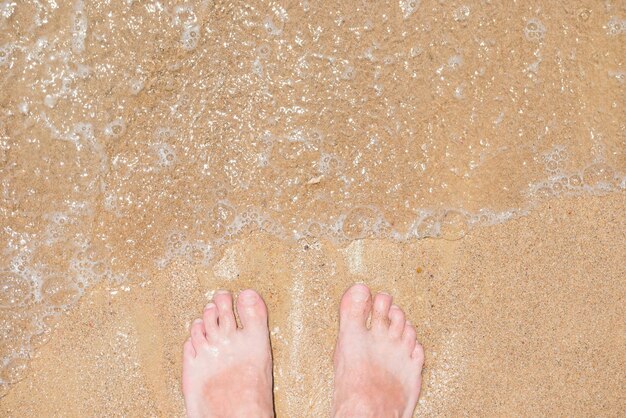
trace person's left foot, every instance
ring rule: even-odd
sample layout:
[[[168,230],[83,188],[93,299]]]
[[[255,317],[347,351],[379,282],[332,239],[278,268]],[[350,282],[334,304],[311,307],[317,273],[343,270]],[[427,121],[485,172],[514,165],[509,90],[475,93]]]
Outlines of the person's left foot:
[[[261,297],[254,290],[246,290],[240,293],[237,302],[237,309],[243,328],[238,328],[233,311],[233,303],[231,293],[224,291],[216,292],[213,302],[206,305],[202,319],[196,319],[191,326],[191,337],[184,343],[182,387],[188,416],[192,418],[199,417],[273,417],[272,362],[267,319],[267,309]]]

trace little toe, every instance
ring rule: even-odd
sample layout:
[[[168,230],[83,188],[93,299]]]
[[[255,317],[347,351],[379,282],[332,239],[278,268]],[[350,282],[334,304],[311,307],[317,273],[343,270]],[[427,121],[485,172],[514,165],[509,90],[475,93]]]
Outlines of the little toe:
[[[402,343],[406,348],[408,353],[411,354],[415,348],[416,342],[416,331],[414,327],[407,321],[403,332],[402,339]]]
[[[213,335],[215,335],[218,330],[218,315],[217,306],[212,302],[211,302],[205,306],[203,314],[203,320],[206,334],[208,340]]]
[[[218,323],[220,332],[228,333],[233,332],[236,328],[236,322],[233,310],[233,302],[231,293],[227,291],[221,290],[215,293],[213,300],[217,307],[218,315]]]
[[[397,339],[401,337],[404,330],[406,320],[404,312],[396,305],[391,305],[389,312],[390,323],[389,330],[389,334],[392,338]]]
[[[255,291],[251,289],[247,289],[240,293],[237,299],[237,310],[244,330],[258,331],[264,333],[268,332],[268,322],[267,308],[261,296]]]
[[[366,322],[371,310],[371,294],[369,288],[363,284],[355,284],[348,289],[344,294],[341,300],[340,307],[340,331],[366,330]]]
[[[389,326],[390,319],[389,318],[389,311],[392,301],[392,297],[385,293],[378,293],[374,299],[373,306],[372,323],[371,325],[373,330],[378,332],[387,330]]]
[[[191,340],[191,338],[188,338],[183,345],[183,361],[188,361],[195,358],[196,354],[196,352]]]
[[[196,352],[202,347],[208,345],[208,342],[206,338],[205,333],[204,324],[202,319],[195,319],[192,324],[190,328],[191,340],[194,348]]]

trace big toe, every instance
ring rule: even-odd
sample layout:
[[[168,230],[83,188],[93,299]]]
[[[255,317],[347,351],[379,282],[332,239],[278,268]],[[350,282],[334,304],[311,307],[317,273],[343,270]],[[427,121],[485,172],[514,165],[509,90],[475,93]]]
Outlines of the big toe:
[[[343,296],[340,305],[340,331],[351,330],[365,330],[367,319],[370,313],[371,307],[371,294],[369,288],[363,284],[355,284],[348,289]]]
[[[218,323],[220,331],[227,334],[235,330],[237,326],[233,310],[233,305],[232,296],[229,291],[220,290],[215,293],[213,300],[218,309]]]
[[[255,290],[247,289],[240,293],[237,299],[237,311],[244,330],[267,332],[268,328],[267,321],[268,321],[267,308],[262,298]]]

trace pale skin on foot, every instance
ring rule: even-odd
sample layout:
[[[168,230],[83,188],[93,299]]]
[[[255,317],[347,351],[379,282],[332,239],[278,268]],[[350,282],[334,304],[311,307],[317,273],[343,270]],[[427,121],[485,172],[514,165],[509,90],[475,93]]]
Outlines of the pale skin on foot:
[[[217,418],[222,417],[273,417],[272,362],[266,307],[260,295],[252,290],[245,290],[238,296],[236,304],[242,327],[237,327],[231,293],[223,291],[217,292],[212,302],[205,307],[202,319],[197,319],[191,326],[189,339],[185,342],[183,352],[183,391],[187,413],[190,418],[203,417]],[[424,356],[423,348],[416,340],[416,329],[406,321],[404,312],[392,303],[392,297],[381,292],[372,299],[370,291],[365,285],[355,284],[347,290],[341,299],[339,332],[334,355],[334,388],[332,417],[399,417],[406,418],[411,417],[417,403],[421,385],[421,373]],[[371,327],[366,325],[371,315]]]

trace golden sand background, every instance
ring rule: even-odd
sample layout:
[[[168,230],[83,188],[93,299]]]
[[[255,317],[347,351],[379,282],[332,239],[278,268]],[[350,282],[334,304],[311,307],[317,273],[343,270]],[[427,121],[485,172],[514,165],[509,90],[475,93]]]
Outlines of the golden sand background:
[[[63,1],[0,1],[0,410],[3,416],[181,415],[180,348],[188,325],[217,288],[258,288],[269,305],[275,361],[276,407],[280,416],[326,416],[332,380],[330,358],[336,325],[336,305],[343,290],[356,280],[392,294],[416,326],[426,349],[425,389],[416,414],[432,416],[557,415],[616,416],[625,410],[625,226],[626,152],[625,72],[626,4],[622,1],[332,1]]]

